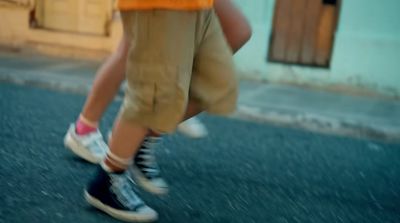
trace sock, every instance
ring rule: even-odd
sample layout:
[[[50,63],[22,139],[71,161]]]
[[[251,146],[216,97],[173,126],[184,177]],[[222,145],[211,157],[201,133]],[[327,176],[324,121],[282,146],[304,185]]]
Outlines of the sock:
[[[76,133],[79,135],[86,135],[95,131],[97,131],[97,126],[95,126],[91,125],[84,121],[86,120],[80,116],[80,117],[76,122]]]
[[[121,172],[125,171],[132,162],[132,159],[124,159],[119,157],[115,155],[110,151],[108,151],[107,154],[106,158],[104,160],[101,164],[102,167],[105,171],[110,173]]]

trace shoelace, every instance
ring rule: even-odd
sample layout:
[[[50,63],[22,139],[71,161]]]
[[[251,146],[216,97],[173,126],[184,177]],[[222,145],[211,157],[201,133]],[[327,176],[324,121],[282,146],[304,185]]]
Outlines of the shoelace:
[[[85,137],[82,143],[86,146],[93,152],[97,154],[100,154],[105,153],[105,149],[107,146],[102,138],[102,135],[98,132],[93,132],[95,133],[91,133]]]
[[[142,144],[142,145],[137,155],[136,159],[138,166],[143,173],[144,173],[146,177],[153,178],[159,177],[159,172],[160,174],[159,168],[156,161],[154,151],[154,146],[158,144],[161,140],[160,137],[147,137]]]
[[[134,210],[138,207],[144,205],[143,201],[141,199],[134,191],[134,189],[132,181],[128,178],[126,174],[122,174],[124,175],[111,175],[112,191],[116,196],[119,202],[129,209]]]

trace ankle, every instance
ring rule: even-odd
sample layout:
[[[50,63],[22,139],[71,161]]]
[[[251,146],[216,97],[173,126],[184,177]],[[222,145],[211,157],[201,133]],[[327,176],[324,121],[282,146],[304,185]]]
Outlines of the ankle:
[[[102,168],[107,172],[122,172],[126,170],[132,163],[132,159],[124,159],[117,156],[109,151],[107,154],[106,158],[104,160],[101,164]]]
[[[125,171],[126,168],[123,168],[117,165],[116,165],[108,160],[109,159],[105,159],[101,164],[102,169],[108,173],[112,173],[121,172]]]
[[[83,123],[88,126],[95,128],[97,128],[99,123],[98,121],[94,121],[87,118],[82,114],[80,114],[78,120],[79,121]]]
[[[90,121],[85,118],[84,118],[81,114],[79,118],[76,122],[76,129],[75,129],[77,134],[80,135],[85,135],[93,132],[98,130],[97,129],[98,125],[93,122]]]

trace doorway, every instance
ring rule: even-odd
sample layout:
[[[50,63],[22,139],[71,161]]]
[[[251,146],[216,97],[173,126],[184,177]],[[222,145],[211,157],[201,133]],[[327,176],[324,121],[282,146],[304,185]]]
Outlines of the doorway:
[[[329,67],[334,41],[334,37],[337,25],[339,8],[339,0],[276,0],[275,13],[274,17],[272,34],[270,40],[270,46],[268,60],[274,62],[312,66]]]

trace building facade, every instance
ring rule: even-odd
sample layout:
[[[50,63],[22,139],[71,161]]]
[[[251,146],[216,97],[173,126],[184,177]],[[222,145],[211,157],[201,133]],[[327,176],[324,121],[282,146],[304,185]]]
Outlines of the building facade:
[[[248,1],[234,0],[247,16],[252,26],[253,32],[252,40],[235,56],[238,69],[243,77],[272,82],[317,86],[327,88],[369,91],[390,96],[400,96],[400,13],[400,1],[396,0],[256,0]],[[32,47],[42,51],[57,54],[70,54],[74,56],[81,56],[90,52],[97,56],[100,51],[105,55],[113,51],[117,45],[122,32],[121,23],[112,1],[98,0],[0,0],[0,44],[15,47]]]

